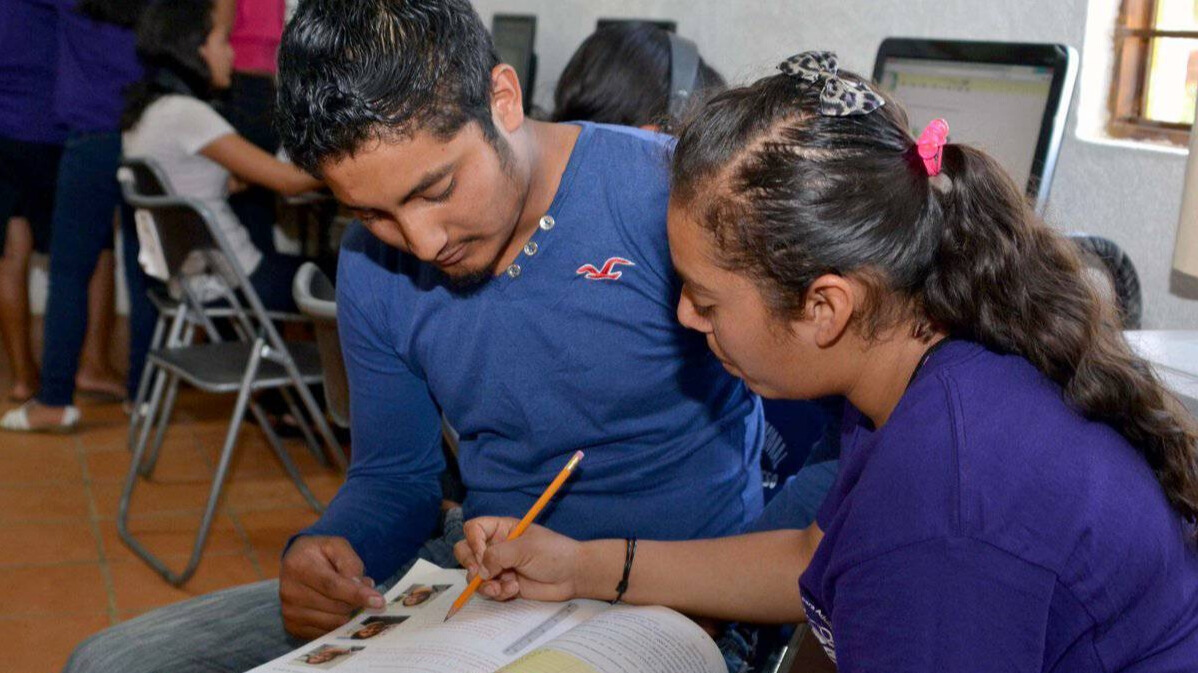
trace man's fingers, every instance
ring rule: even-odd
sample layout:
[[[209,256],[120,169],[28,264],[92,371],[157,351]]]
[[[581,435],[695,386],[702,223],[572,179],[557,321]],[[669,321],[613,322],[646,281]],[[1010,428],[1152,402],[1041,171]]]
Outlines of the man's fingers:
[[[349,621],[348,615],[332,614],[316,610],[294,606],[286,606],[282,607],[282,616],[289,632],[299,637],[309,639],[319,637],[345,624]]]
[[[296,582],[288,582],[280,585],[280,597],[284,605],[289,605],[318,611],[331,614],[349,615],[359,608],[359,606],[329,598],[312,588]]]
[[[358,607],[383,608],[385,603],[381,594],[375,590],[351,579],[340,575],[334,572],[327,572],[313,578],[310,586],[318,592],[328,598]]]
[[[362,577],[364,573],[364,565],[359,557],[347,540],[339,538],[327,538],[322,546],[325,555],[338,573],[347,578]]]

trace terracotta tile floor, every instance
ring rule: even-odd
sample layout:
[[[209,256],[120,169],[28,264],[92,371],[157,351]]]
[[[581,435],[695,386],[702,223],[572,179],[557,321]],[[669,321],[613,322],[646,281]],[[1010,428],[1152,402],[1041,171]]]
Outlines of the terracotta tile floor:
[[[81,432],[68,436],[28,436],[0,433],[0,645],[5,673],[52,673],[59,670],[75,645],[89,634],[154,608],[221,588],[277,576],[279,555],[288,537],[317,518],[295,490],[254,425],[244,427],[225,494],[196,575],[182,589],[170,586],[125,547],[117,535],[114,516],[130,456],[125,443],[127,420],[119,405],[80,401],[85,416]],[[227,423],[231,401],[191,392],[182,395],[153,480],[140,482],[132,502],[131,530],[176,569],[184,565],[198,525]],[[326,502],[340,485],[340,473],[320,465],[297,439],[286,444],[317,496]],[[0,368],[0,391],[8,390],[8,373]]]

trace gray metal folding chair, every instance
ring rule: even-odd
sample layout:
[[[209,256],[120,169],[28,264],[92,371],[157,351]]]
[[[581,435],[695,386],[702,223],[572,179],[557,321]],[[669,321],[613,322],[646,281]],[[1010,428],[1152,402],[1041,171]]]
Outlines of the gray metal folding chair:
[[[211,211],[199,200],[168,195],[151,160],[125,159],[118,175],[126,200],[138,211],[139,227],[148,227],[159,239],[158,253],[172,284],[183,294],[160,346],[149,353],[146,366],[162,376],[148,394],[135,441],[132,460],[121,497],[117,525],[122,540],[172,585],[184,584],[197,568],[226,479],[246,410],[254,414],[271,447],[301,494],[316,511],[324,508],[312,494],[253,394],[270,388],[297,394],[307,417],[293,402],[291,408],[312,449],[324,455],[307,421],[313,422],[328,454],[344,470],[346,460],[308,386],[323,380],[316,344],[284,341],[229,247]],[[145,462],[149,434],[157,423],[156,440],[159,444],[173,408],[175,384],[178,380],[210,393],[237,393],[236,401],[202,520],[186,567],[176,574],[138,541],[127,528],[130,503]],[[225,342],[190,284],[203,275],[217,278],[232,320],[243,340]],[[191,333],[203,328],[209,343],[191,344]]]
[[[297,306],[304,315],[311,319],[315,328],[316,339],[324,374],[324,393],[327,410],[332,421],[341,428],[349,428],[349,398],[348,383],[337,330],[337,311],[334,285],[323,271],[314,263],[308,262],[300,267],[293,281],[293,296]]]
[[[202,327],[200,314],[192,312],[185,315],[180,330],[172,331],[170,327],[177,316],[181,302],[172,297],[164,286],[155,284],[146,292],[158,315],[148,350],[154,350],[193,343],[197,328]],[[172,407],[177,394],[178,378],[171,378],[168,387],[165,371],[148,364],[143,369],[132,406],[127,445],[132,452],[138,442],[144,442],[151,427],[147,401],[152,394],[156,396],[163,394],[160,389],[165,386],[166,406]],[[126,195],[149,197],[166,197],[176,195],[168,178],[153,161],[147,159],[130,168],[131,180],[121,185]],[[165,425],[161,425],[140,468],[142,476],[148,477],[152,474],[163,439]],[[208,304],[203,307],[203,315],[210,319],[234,319],[235,310],[227,305]],[[302,315],[272,311],[267,313],[272,320],[285,322],[306,320]],[[317,455],[327,465],[327,460],[318,448]],[[240,334],[244,340],[252,340],[252,335]],[[232,322],[236,332],[239,323]]]

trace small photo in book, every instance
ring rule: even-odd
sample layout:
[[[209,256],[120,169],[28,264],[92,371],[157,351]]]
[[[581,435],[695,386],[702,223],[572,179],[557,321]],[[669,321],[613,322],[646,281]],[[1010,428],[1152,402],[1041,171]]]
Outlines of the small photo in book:
[[[332,669],[366,647],[362,646],[345,646],[329,644],[324,644],[299,657],[293,662],[309,668],[322,669]]]
[[[430,603],[453,585],[447,584],[438,584],[434,585],[414,584],[392,601],[392,605],[407,608],[416,608]]]
[[[348,635],[340,637],[343,639],[352,640],[367,640],[373,638],[391,630],[405,621],[410,618],[407,616],[376,616],[368,618],[355,630]]]

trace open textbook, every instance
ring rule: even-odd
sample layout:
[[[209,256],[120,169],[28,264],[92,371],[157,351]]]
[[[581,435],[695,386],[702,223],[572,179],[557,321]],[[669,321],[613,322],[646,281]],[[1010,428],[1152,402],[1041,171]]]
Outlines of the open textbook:
[[[278,659],[254,669],[251,673],[310,673],[331,668],[343,673],[724,673],[726,666],[713,640],[689,619],[667,608],[618,606],[590,600],[549,603],[521,600],[499,603],[477,596],[448,622],[442,622],[452,602],[466,586],[465,570],[445,570],[421,560],[386,595],[386,608],[362,612],[344,626]]]

